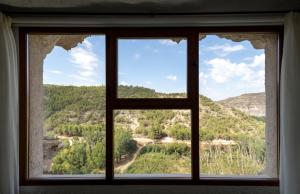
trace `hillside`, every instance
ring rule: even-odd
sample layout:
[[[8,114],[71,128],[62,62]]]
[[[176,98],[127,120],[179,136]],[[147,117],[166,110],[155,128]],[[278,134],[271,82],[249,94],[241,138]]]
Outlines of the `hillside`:
[[[105,87],[101,86],[86,87],[45,85],[44,90],[44,173],[66,174],[99,173],[103,172],[104,165],[105,143]],[[176,171],[183,173],[189,171],[191,131],[190,114],[189,110],[116,110],[114,114],[115,122],[115,166],[119,169],[118,173],[160,173],[169,173]],[[204,96],[200,96],[200,116],[199,123],[200,127],[201,153],[205,155],[201,156],[201,173],[230,174],[256,174],[263,170],[265,150],[264,143],[264,122],[257,118],[230,107],[224,106]],[[153,90],[140,87],[122,86],[118,94],[124,98],[133,97],[180,97],[184,94],[169,94],[157,93]],[[176,160],[182,162],[176,166],[160,167],[160,165],[176,164]],[[140,166],[151,159],[151,166]],[[79,158],[75,158],[74,153],[81,153],[75,155]],[[230,152],[230,157],[226,155]]]
[[[263,92],[259,93],[253,93],[243,94],[239,96],[233,97],[231,97],[217,102],[223,105],[228,107],[232,107],[253,116],[262,117],[266,116],[265,115],[265,111],[266,107],[265,103],[265,93]]]

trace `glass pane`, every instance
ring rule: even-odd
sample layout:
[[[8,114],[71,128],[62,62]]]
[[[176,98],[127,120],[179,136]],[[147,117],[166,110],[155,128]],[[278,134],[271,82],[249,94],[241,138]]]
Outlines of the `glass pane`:
[[[199,83],[200,87],[200,166],[201,176],[229,176],[242,175],[246,176],[265,175],[266,163],[265,118],[266,108],[265,85],[265,53],[264,49],[255,49],[247,39],[247,34],[242,36],[236,37],[239,42],[234,42],[230,39],[235,39],[235,34],[223,34],[219,36],[212,34],[207,34],[205,38],[199,41],[200,65]],[[227,39],[219,37],[228,37]]]
[[[30,74],[30,113],[29,154],[30,177],[57,175],[71,176],[80,175],[93,175],[102,176],[105,172],[105,63],[105,37],[101,35],[29,35],[28,38]]]
[[[171,39],[118,39],[118,98],[185,98],[187,90],[187,41],[183,38],[175,38]]]
[[[115,127],[114,136],[114,171],[116,177],[191,177],[191,143],[190,110],[118,110],[114,112]]]

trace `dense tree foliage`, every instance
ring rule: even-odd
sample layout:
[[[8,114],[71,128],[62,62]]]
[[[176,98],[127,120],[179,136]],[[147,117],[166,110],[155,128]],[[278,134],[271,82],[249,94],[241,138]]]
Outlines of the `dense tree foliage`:
[[[51,172],[55,174],[75,174],[98,173],[103,173],[105,166],[105,130],[103,125],[80,125],[76,126],[72,125],[64,127],[67,129],[71,129],[75,131],[70,133],[69,130],[67,130],[67,135],[74,134],[82,137],[81,139],[77,138],[73,138],[72,145],[68,145],[58,152],[58,153],[53,159],[52,163]],[[128,130],[116,129],[115,148],[114,153],[116,160],[120,160],[123,155],[129,154],[135,151],[137,147],[136,142],[132,138],[131,134]]]
[[[117,162],[121,160],[123,155],[129,155],[136,150],[137,146],[136,141],[132,139],[131,131],[120,128],[118,128],[115,130],[114,141],[114,157]]]

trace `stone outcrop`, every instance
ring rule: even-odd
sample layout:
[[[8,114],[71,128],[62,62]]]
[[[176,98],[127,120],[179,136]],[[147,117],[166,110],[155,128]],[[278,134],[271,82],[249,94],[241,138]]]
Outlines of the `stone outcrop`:
[[[244,94],[236,97],[232,97],[219,101],[218,102],[227,107],[231,107],[239,110],[248,114],[252,116],[263,117],[264,117],[266,112],[266,108],[265,93],[263,92],[261,93],[254,93]]]

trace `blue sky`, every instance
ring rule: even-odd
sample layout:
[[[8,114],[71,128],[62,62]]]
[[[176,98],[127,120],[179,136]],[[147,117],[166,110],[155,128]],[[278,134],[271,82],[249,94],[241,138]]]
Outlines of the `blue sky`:
[[[204,39],[199,42],[200,66],[199,78],[200,82],[200,93],[213,99],[218,100],[245,93],[260,92],[264,91],[264,50],[257,50],[252,47],[249,41],[237,42],[219,38],[213,35],[209,35]],[[186,92],[187,68],[187,43],[185,38],[178,43],[167,39],[152,40],[148,39],[133,40],[127,39],[120,39],[118,43],[119,48],[118,53],[118,79],[119,85],[126,85],[141,86],[153,89],[159,92],[169,93],[176,92]],[[105,85],[105,36],[92,36],[85,39],[82,43],[68,51],[56,46],[44,61],[44,84],[73,85]]]

